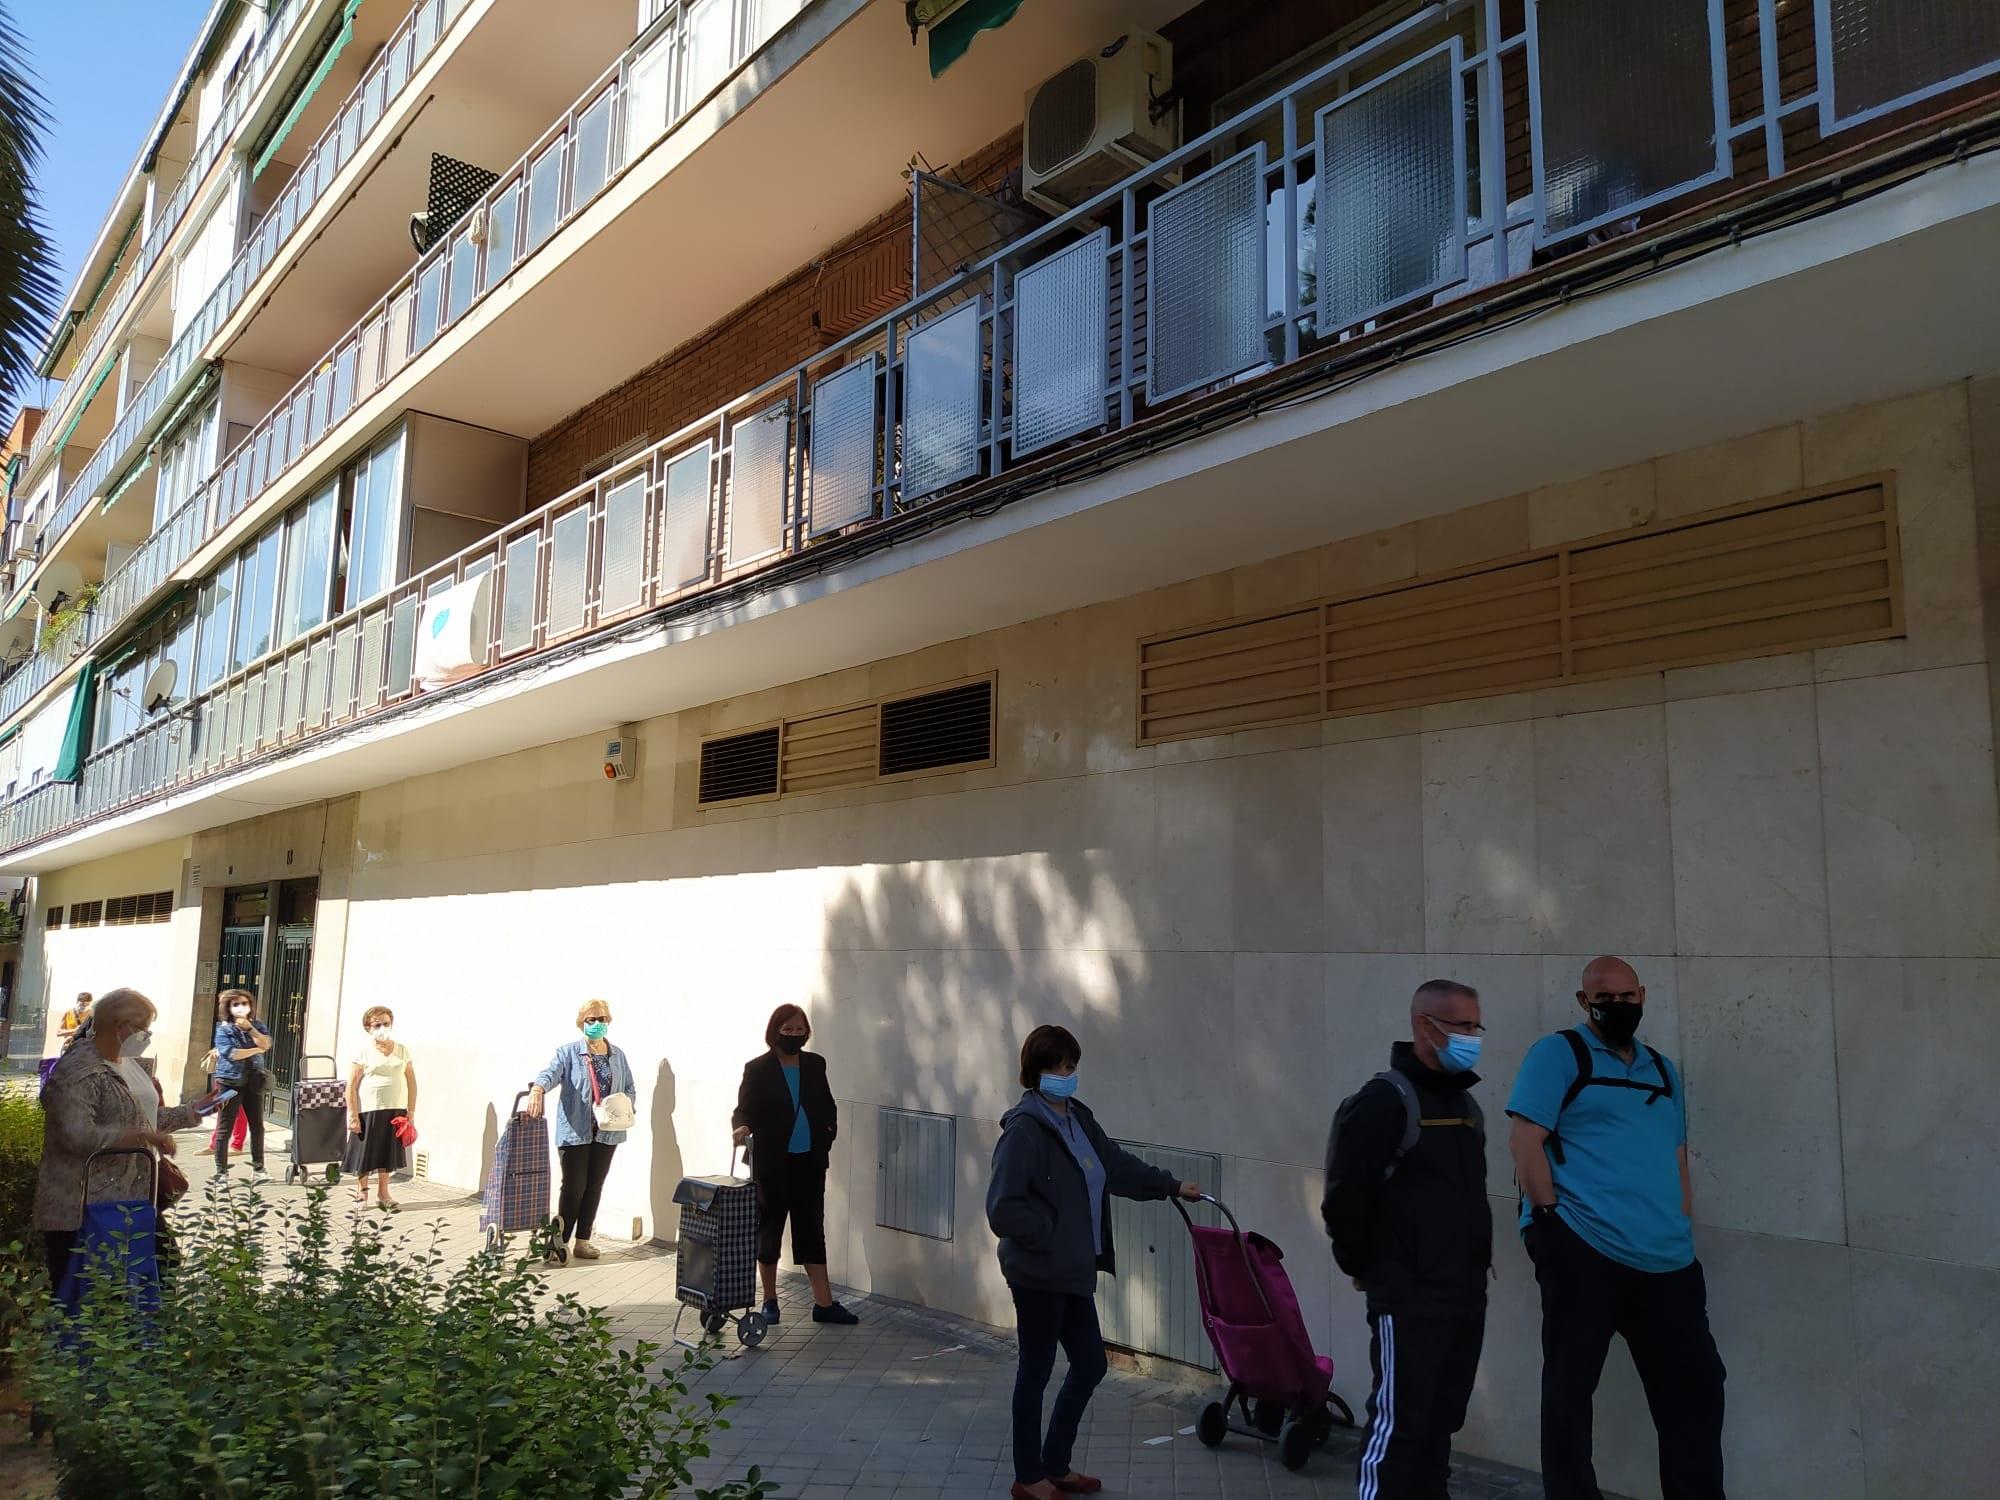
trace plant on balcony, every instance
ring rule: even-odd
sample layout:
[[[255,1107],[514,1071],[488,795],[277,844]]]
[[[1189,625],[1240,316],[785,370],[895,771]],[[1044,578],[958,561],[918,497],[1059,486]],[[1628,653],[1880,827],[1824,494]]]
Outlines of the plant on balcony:
[[[48,616],[39,637],[39,645],[44,651],[54,649],[68,631],[79,623],[93,609],[101,591],[101,585],[92,583],[84,585]]]
[[[238,1494],[290,1500],[337,1495],[394,1497],[562,1495],[567,1500],[690,1494],[709,1500],[751,1500],[776,1488],[756,1473],[713,1490],[692,1490],[689,1464],[706,1455],[728,1397],[691,1394],[690,1381],[709,1361],[690,1352],[662,1365],[658,1345],[620,1342],[606,1313],[548,1289],[536,1272],[543,1246],[448,1252],[441,1225],[401,1235],[358,1215],[335,1228],[324,1183],[300,1207],[278,1208],[266,1194],[220,1189],[179,1209],[178,1265],[152,1300],[130,1294],[121,1271],[95,1279],[74,1322],[42,1302],[21,1343],[23,1384],[53,1425],[60,1496],[145,1500]]]

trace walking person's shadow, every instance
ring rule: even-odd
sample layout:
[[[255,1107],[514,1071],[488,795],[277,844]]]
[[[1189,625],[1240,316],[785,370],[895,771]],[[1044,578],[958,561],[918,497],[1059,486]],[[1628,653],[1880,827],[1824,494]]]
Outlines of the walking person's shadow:
[[[649,1186],[649,1201],[653,1239],[671,1246],[678,1241],[679,1209],[674,1202],[675,1189],[684,1175],[684,1162],[674,1122],[676,1100],[674,1075],[670,1062],[662,1058],[651,1094],[651,1172]]]

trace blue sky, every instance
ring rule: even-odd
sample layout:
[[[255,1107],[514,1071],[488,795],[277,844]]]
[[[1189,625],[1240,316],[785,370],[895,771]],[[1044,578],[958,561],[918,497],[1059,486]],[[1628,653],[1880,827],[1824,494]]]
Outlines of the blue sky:
[[[52,117],[38,190],[45,220],[59,257],[58,280],[67,292],[79,263],[92,244],[111,199],[163,105],[211,0],[4,0],[22,36]]]

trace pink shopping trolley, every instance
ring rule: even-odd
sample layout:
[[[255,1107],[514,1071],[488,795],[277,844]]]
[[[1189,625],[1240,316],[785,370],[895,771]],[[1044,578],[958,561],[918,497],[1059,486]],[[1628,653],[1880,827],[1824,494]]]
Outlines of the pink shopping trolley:
[[[1352,1410],[1332,1389],[1333,1361],[1315,1352],[1279,1247],[1261,1234],[1243,1232],[1229,1209],[1216,1198],[1204,1196],[1228,1221],[1228,1229],[1197,1224],[1176,1199],[1193,1241],[1195,1277],[1203,1322],[1229,1386],[1222,1400],[1209,1403],[1198,1419],[1196,1434],[1205,1446],[1217,1447],[1230,1432],[1277,1443],[1281,1460],[1289,1471],[1302,1468],[1314,1450],[1326,1443],[1336,1425],[1353,1426]]]

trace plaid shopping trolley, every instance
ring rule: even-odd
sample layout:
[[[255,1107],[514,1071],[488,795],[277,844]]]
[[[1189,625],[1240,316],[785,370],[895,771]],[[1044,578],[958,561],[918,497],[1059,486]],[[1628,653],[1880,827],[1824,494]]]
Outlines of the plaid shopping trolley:
[[[675,1189],[674,1200],[681,1207],[676,1294],[683,1307],[699,1311],[704,1332],[714,1336],[730,1323],[730,1313],[743,1311],[735,1321],[739,1341],[746,1346],[756,1346],[768,1328],[756,1305],[756,1195],[752,1180],[735,1176],[736,1158],[733,1150],[728,1176],[684,1177]]]
[[[501,1235],[539,1229],[550,1216],[551,1174],[547,1119],[522,1114],[521,1103],[528,1096],[526,1091],[515,1094],[505,1126],[497,1142],[484,1193],[480,1225],[489,1245],[497,1244]]]
[[[339,1164],[345,1157],[348,1142],[346,1085],[337,1075],[337,1063],[331,1055],[302,1055],[294,1097],[294,1114],[286,1181],[304,1180],[311,1165]],[[323,1062],[330,1071],[317,1076],[309,1076],[313,1062]],[[338,1170],[328,1173],[329,1180],[338,1180]]]

